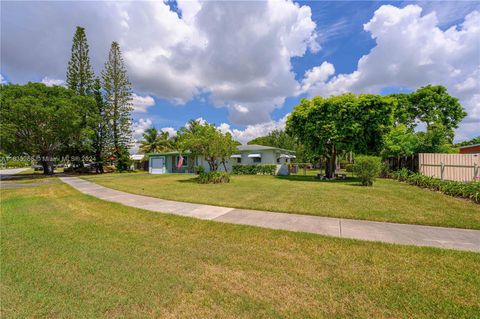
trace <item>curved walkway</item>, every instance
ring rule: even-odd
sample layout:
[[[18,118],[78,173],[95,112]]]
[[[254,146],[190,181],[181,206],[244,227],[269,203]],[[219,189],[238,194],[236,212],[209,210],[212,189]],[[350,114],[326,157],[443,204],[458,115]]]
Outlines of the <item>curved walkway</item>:
[[[60,177],[61,180],[83,193],[108,201],[122,204],[128,206],[159,212],[229,223],[256,226],[267,228],[312,233],[337,237],[393,243],[435,247],[480,252],[480,230],[473,230],[391,223],[335,218],[303,215],[239,209],[181,202],[167,200],[132,194],[112,189],[75,177]]]

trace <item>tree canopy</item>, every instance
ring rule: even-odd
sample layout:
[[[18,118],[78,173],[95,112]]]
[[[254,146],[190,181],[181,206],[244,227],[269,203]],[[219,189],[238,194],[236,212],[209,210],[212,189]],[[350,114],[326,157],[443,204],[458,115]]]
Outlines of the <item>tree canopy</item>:
[[[168,151],[173,149],[173,141],[170,137],[168,132],[160,131],[153,127],[152,127],[145,130],[143,134],[143,138],[140,142],[140,146],[139,150],[144,153],[148,153],[163,152]]]
[[[80,95],[87,95],[92,92],[94,83],[94,73],[90,63],[89,52],[89,48],[84,28],[77,26],[73,39],[71,53],[71,57],[67,67],[66,81],[67,87],[74,91]]]
[[[27,154],[39,158],[43,166],[45,174],[53,174],[54,157],[65,156],[69,143],[78,136],[88,136],[88,129],[82,125],[84,115],[94,106],[95,102],[91,97],[83,96],[77,96],[74,91],[58,86],[49,87],[40,83],[29,83],[25,85],[16,85],[10,84],[1,86],[0,120],[1,130],[2,149],[13,155]]]
[[[237,148],[236,149],[237,144],[229,133],[224,134],[212,124],[207,123],[201,124],[200,122],[192,120],[184,127],[179,130],[177,136],[177,145],[181,152],[190,151],[195,157],[200,155],[204,156],[209,165],[211,171],[216,171],[222,163],[226,171],[226,163],[232,154],[236,152]]]
[[[399,124],[404,124],[409,128],[415,128],[419,122],[425,123],[427,128],[432,125],[441,125],[447,130],[451,132],[453,137],[453,131],[467,114],[464,111],[458,99],[449,95],[446,88],[442,86],[437,86],[427,85],[409,94],[392,94],[391,97],[396,99],[398,104],[395,113],[395,121]]]
[[[311,100],[304,99],[294,108],[287,121],[287,132],[294,136],[314,154],[327,158],[326,176],[331,178],[335,170],[337,153],[352,151],[365,154],[376,154],[383,148],[383,136],[390,130],[393,123],[393,113],[397,103],[393,98],[369,94],[363,95],[345,94],[328,98],[316,97]]]

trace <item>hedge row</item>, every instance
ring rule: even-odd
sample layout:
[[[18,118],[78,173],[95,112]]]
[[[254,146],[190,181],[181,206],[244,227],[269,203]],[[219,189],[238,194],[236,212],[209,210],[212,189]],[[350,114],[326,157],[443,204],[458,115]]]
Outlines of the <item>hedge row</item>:
[[[202,172],[200,173],[198,178],[198,182],[202,184],[210,184],[229,183],[230,181],[230,177],[228,173],[221,171],[212,171],[208,172]]]
[[[259,174],[266,175],[275,175],[276,171],[276,165],[272,164],[237,164],[232,166],[232,172],[233,174],[242,175],[255,175]]]
[[[391,177],[400,181],[406,182],[410,184],[440,192],[451,196],[464,198],[472,200],[477,203],[480,203],[480,182],[461,182],[442,180],[424,175],[419,173],[413,173],[404,168],[390,174]]]

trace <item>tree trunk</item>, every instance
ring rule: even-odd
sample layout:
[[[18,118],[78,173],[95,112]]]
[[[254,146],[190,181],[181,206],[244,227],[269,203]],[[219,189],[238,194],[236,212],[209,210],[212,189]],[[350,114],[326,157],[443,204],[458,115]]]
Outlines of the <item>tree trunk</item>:
[[[228,172],[226,165],[225,160],[222,160],[222,163],[224,167],[225,172],[229,173]]]
[[[41,162],[43,169],[43,174],[46,175],[53,175],[54,173],[54,165],[53,161],[52,161],[45,160]]]
[[[330,179],[333,178],[336,170],[336,161],[337,157],[336,148],[333,144],[331,147],[331,149],[329,149],[330,154],[327,155],[326,162],[325,174],[326,178]]]

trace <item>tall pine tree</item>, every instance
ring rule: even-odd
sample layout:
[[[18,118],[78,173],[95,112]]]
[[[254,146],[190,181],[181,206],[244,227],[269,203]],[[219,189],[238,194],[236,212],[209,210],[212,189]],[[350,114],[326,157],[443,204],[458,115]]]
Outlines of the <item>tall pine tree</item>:
[[[99,78],[95,78],[94,82],[92,95],[95,100],[96,108],[96,114],[94,124],[94,128],[95,134],[93,140],[93,146],[96,168],[96,173],[104,173],[104,161],[106,157],[109,145],[111,141],[109,128],[108,124],[109,122],[109,118],[106,112],[106,105],[102,93],[101,83]]]
[[[132,122],[130,114],[132,110],[132,91],[131,84],[128,79],[127,72],[121,53],[120,48],[117,42],[112,42],[107,62],[106,61],[102,75],[103,87],[105,94],[106,113],[108,117],[111,128],[114,155],[117,159],[117,168],[122,170],[126,168],[126,162],[128,162],[128,148],[132,140],[131,135],[132,133],[131,128]]]
[[[92,92],[94,81],[94,73],[90,63],[89,52],[89,48],[84,28],[77,26],[75,34],[74,34],[70,60],[68,64],[66,79],[66,81],[68,88],[74,90],[80,96],[88,95]]]

